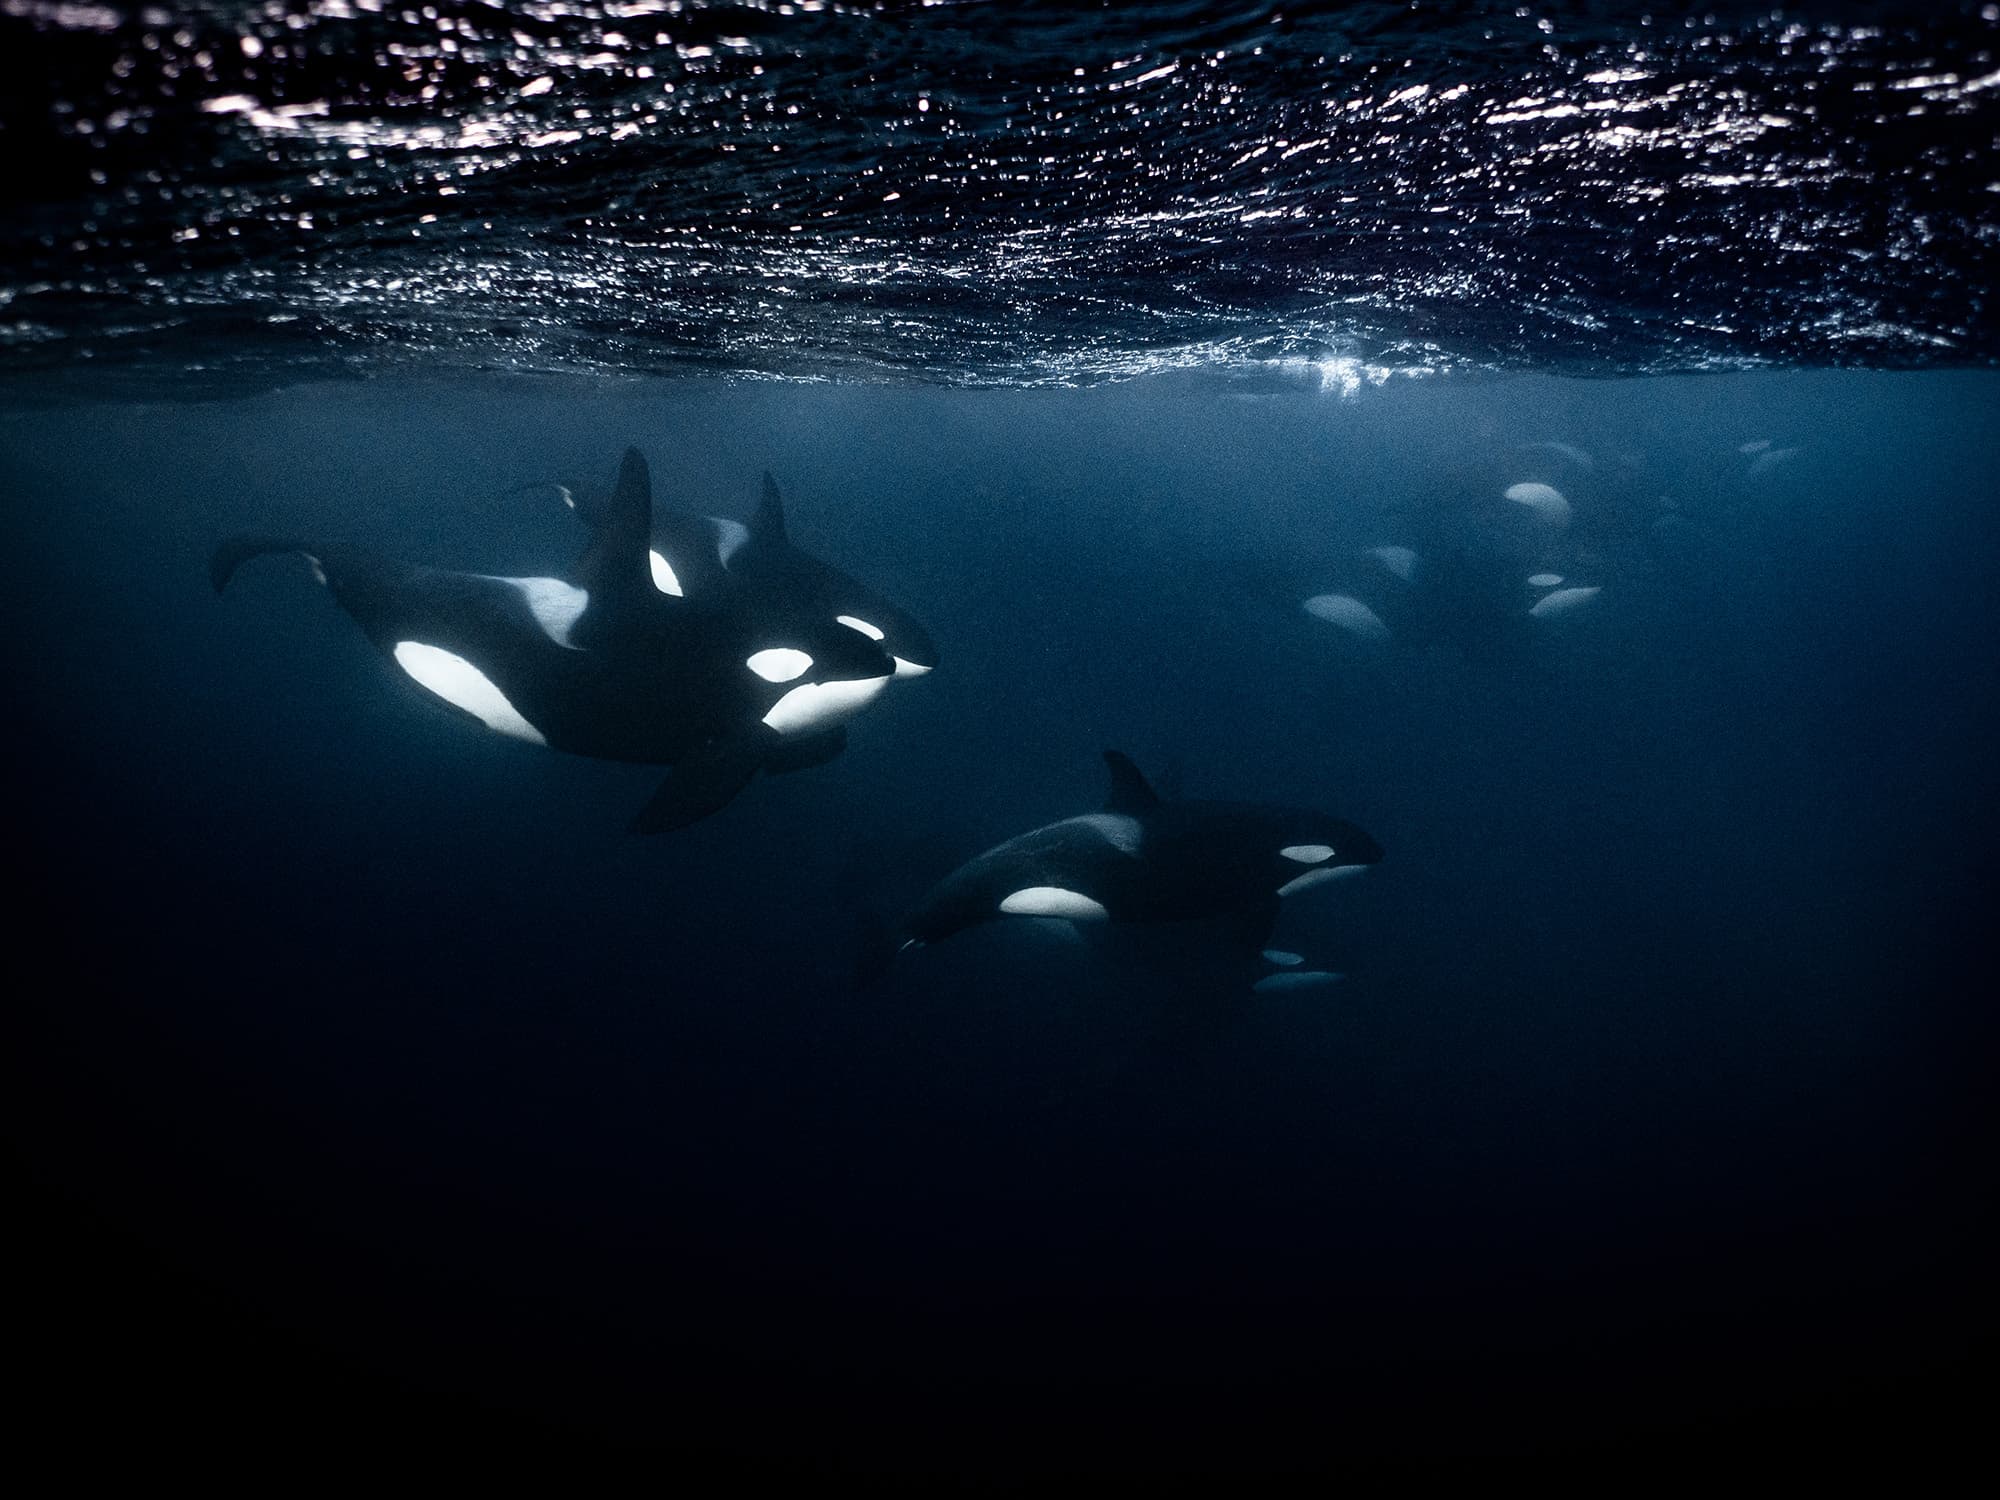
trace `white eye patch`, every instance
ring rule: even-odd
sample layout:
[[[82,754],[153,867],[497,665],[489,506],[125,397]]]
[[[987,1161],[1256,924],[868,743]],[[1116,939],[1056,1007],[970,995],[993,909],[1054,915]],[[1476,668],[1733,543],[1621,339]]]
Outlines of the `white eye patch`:
[[[780,683],[793,681],[810,669],[814,659],[806,652],[791,647],[775,647],[754,652],[746,661],[745,666],[767,682]]]
[[[1304,864],[1319,864],[1332,857],[1335,851],[1332,847],[1322,844],[1303,844],[1284,847],[1279,851],[1282,857]]]
[[[840,615],[835,617],[837,622],[878,642],[884,639],[884,632],[868,621],[849,615]]]
[[[649,560],[653,584],[660,593],[676,597],[683,597],[683,589],[669,561],[657,550],[649,551]]]

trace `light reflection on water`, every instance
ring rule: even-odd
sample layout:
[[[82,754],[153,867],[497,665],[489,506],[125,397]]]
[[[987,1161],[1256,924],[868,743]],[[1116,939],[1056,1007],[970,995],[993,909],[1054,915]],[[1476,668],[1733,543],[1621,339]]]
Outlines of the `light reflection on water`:
[[[164,368],[218,361],[329,373],[403,362],[639,370],[691,365],[768,374],[873,374],[954,382],[1075,383],[1201,363],[1287,360],[1341,370],[1329,389],[1394,371],[1531,366],[1614,372],[1801,362],[1993,362],[1994,100],[2000,97],[2000,7],[1958,7],[1889,27],[1677,12],[1583,21],[1525,6],[1476,4],[1284,18],[1265,9],[1135,5],[1089,16],[995,4],[868,7],[812,3],[406,4],[373,0],[156,8],[0,0],[0,30],[34,75],[0,117],[28,161],[20,207],[0,232],[0,365],[29,370],[79,354]]]

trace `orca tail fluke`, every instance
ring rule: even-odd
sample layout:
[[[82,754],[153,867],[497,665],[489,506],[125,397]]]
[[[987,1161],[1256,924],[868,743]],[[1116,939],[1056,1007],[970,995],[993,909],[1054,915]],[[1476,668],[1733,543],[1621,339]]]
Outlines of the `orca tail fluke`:
[[[293,553],[306,557],[318,570],[319,561],[314,548],[301,541],[260,536],[243,536],[226,539],[212,553],[209,565],[210,580],[217,594],[222,594],[243,563],[259,556]]]

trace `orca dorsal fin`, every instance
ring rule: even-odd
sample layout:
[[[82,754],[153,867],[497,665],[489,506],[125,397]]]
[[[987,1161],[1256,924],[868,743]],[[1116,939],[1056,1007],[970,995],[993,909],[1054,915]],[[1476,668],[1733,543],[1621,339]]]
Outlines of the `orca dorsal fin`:
[[[751,533],[761,541],[784,543],[787,539],[786,523],[781,495],[772,476],[767,470],[762,477],[762,495],[751,524]]]
[[[1110,776],[1110,785],[1105,807],[1108,812],[1131,815],[1140,815],[1158,806],[1161,800],[1129,757],[1116,750],[1105,750],[1103,758]]]
[[[636,448],[625,449],[610,499],[600,509],[584,512],[595,533],[578,562],[575,582],[591,592],[607,591],[614,595],[643,595],[652,590],[649,553],[652,518],[652,492],[648,464]]]
[[[650,530],[652,495],[649,466],[641,453],[635,447],[628,447],[623,454],[612,499],[603,519],[606,525],[636,524],[640,534],[645,536]]]

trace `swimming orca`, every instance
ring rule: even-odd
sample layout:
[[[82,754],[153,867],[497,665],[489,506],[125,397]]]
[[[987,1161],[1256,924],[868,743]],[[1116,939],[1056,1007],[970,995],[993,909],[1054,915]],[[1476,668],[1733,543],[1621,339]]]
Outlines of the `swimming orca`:
[[[937,666],[938,652],[927,631],[913,616],[849,574],[798,547],[789,538],[782,497],[771,474],[764,473],[761,501],[749,522],[654,507],[649,542],[649,577],[660,594],[702,602],[731,591],[737,608],[778,617],[797,615],[832,621],[882,644],[899,679],[923,675]],[[596,503],[558,485],[566,501],[593,530],[604,524]]]
[[[1297,969],[1298,956],[1268,948],[1282,898],[1376,863],[1384,853],[1374,839],[1351,823],[1316,811],[1249,803],[1162,799],[1127,756],[1110,749],[1103,754],[1111,782],[1103,809],[1034,829],[980,855],[940,881],[902,923],[894,953],[938,942],[974,925],[1006,917],[1062,918],[1078,924],[1187,922],[1220,918],[1227,942],[1285,971],[1261,988],[1296,988],[1338,976]]]
[[[651,481],[643,457],[629,449],[589,545],[567,578],[482,576],[386,559],[364,549],[264,537],[235,538],[217,547],[210,578],[219,594],[245,561],[272,553],[299,553],[375,646],[425,690],[500,734],[579,755],[674,768],[633,822],[635,831],[654,833],[684,826],[725,806],[757,772],[817,764],[839,750],[843,723],[878,695],[895,669],[880,644],[838,623],[757,615],[718,601],[705,606],[664,598],[654,586],[647,556],[651,517]]]
[[[1393,544],[1368,548],[1338,572],[1338,587],[1306,596],[1299,605],[1305,612],[1367,642],[1452,647],[1472,661],[1498,661],[1525,644],[1531,633],[1548,627],[1533,624],[1570,614],[1588,605],[1602,590],[1547,567],[1532,571],[1504,555],[1452,544],[1434,543],[1421,549]]]

